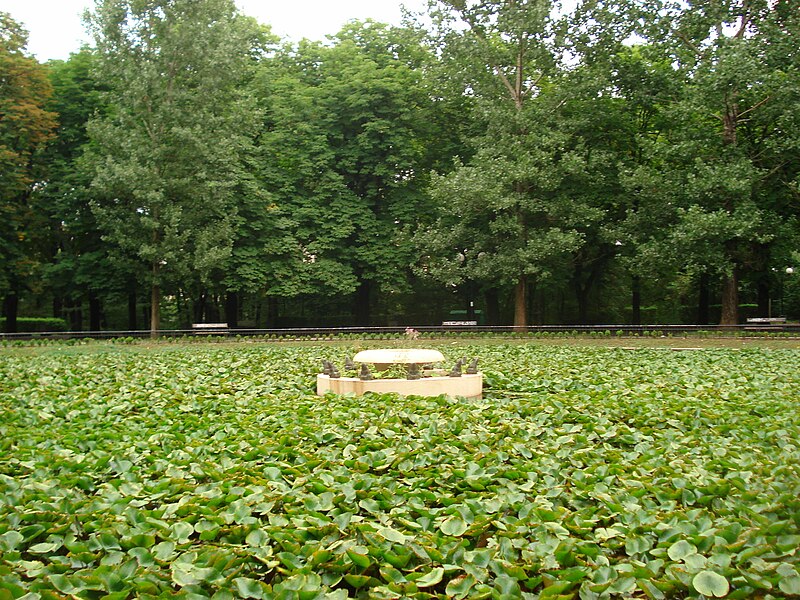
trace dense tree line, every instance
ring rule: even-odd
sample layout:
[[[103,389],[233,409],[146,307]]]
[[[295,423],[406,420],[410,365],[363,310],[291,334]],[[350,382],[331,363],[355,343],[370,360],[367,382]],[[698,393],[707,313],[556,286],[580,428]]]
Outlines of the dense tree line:
[[[351,23],[326,42],[282,43],[267,27],[238,12],[232,0],[98,0],[86,22],[96,42],[65,60],[40,64],[26,53],[26,32],[7,13],[0,16],[0,283],[6,331],[15,331],[18,315],[64,317],[72,329],[182,328],[203,320],[262,327],[301,325],[436,324],[453,311],[494,324],[653,322],[737,323],[745,316],[796,315],[800,306],[800,226],[800,12],[791,0],[584,0],[568,13],[549,0],[431,0],[428,12],[398,28],[368,21]]]

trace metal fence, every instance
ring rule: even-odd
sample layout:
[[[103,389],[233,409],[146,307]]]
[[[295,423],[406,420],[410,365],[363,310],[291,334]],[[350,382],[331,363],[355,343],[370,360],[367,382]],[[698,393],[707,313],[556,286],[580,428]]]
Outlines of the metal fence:
[[[524,327],[504,326],[410,326],[423,339],[433,339],[458,335],[466,337],[495,335],[499,337],[598,337],[762,337],[772,335],[791,338],[800,337],[800,323],[761,324],[749,323],[733,326],[686,325],[663,324],[659,325],[627,325],[615,324],[593,325],[533,325]],[[415,337],[413,333],[409,335],[405,326],[384,327],[289,328],[271,329],[229,328],[163,330],[158,332],[158,337],[166,339],[219,337],[306,340],[345,339],[356,337],[377,338]],[[0,333],[0,341],[59,340],[91,339],[95,340],[151,338],[150,330],[129,331],[80,331]]]

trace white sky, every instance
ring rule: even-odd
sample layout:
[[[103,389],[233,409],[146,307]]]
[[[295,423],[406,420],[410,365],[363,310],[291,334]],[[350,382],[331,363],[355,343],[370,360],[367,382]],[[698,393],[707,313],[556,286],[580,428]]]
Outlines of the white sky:
[[[297,41],[303,37],[320,41],[327,35],[337,33],[347,20],[372,18],[377,21],[398,24],[401,20],[401,3],[411,10],[420,11],[425,4],[425,0],[235,0],[242,12],[254,17],[262,23],[271,25],[275,34]],[[81,16],[83,11],[94,6],[93,0],[0,0],[0,11],[7,12],[17,21],[22,23],[29,32],[28,51],[43,62],[50,59],[67,59],[70,53],[78,50],[82,43],[89,41],[84,31]]]

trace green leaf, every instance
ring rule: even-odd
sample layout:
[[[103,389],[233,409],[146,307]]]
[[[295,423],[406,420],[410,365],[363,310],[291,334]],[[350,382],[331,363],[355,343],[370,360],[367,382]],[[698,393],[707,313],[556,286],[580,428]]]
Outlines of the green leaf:
[[[630,556],[643,553],[649,550],[652,545],[651,541],[647,538],[639,536],[631,536],[626,539],[625,545],[626,553]]]
[[[609,586],[608,591],[613,594],[619,594],[623,596],[629,596],[636,588],[636,580],[632,577],[621,577],[617,579]]]
[[[380,573],[384,580],[390,583],[405,583],[406,579],[401,571],[389,565],[385,565],[380,568]]]
[[[467,523],[458,515],[455,515],[450,517],[441,523],[440,529],[444,534],[452,536],[460,537],[467,531],[468,527]]]
[[[698,554],[691,554],[683,559],[686,566],[687,571],[692,572],[696,572],[704,570],[706,567],[708,562],[706,558],[702,555]]]
[[[369,585],[372,580],[370,576],[348,573],[344,577],[345,581],[352,586],[356,588],[360,588]]]
[[[192,524],[182,521],[178,521],[172,525],[171,529],[172,533],[172,538],[178,543],[186,543],[194,532],[194,528]]]
[[[469,574],[465,574],[451,580],[446,587],[446,593],[448,597],[456,598],[460,599],[466,597],[472,587],[477,583],[475,578]]]
[[[24,536],[17,531],[12,530],[4,533],[0,536],[0,549],[7,550],[15,550],[18,545],[24,540]]]
[[[174,555],[176,546],[174,542],[170,541],[164,541],[153,546],[152,551],[154,557],[158,560],[163,561],[167,561]]]
[[[214,577],[219,574],[214,568],[208,567],[200,567],[192,563],[179,562],[175,562],[171,564],[172,577],[172,581],[179,586],[187,586],[201,583]]]
[[[515,579],[504,573],[497,576],[495,580],[495,588],[499,593],[501,598],[511,598],[520,597],[520,586],[516,579]]]
[[[140,566],[147,567],[154,565],[154,557],[148,549],[141,547],[134,547],[129,550],[127,554],[130,556],[135,558]]]
[[[781,579],[778,585],[782,592],[791,595],[800,595],[800,576],[796,575],[792,575]]]
[[[108,533],[103,533],[98,538],[100,543],[105,550],[117,550],[121,549],[119,542],[116,537]]]
[[[689,542],[685,540],[679,540],[670,546],[667,552],[669,557],[674,561],[680,561],[687,557],[697,553],[697,548]]]
[[[260,599],[264,597],[263,595],[264,591],[260,582],[246,577],[236,577],[233,581],[239,596],[243,598],[251,598]]]
[[[636,584],[646,593],[648,597],[654,600],[663,600],[667,596],[659,588],[654,585],[654,583],[648,580],[639,579]]]
[[[400,544],[405,544],[407,540],[407,536],[396,530],[392,528],[388,527],[376,527],[376,533],[388,541]]]
[[[712,571],[702,571],[696,575],[692,580],[692,585],[696,591],[706,596],[723,597],[727,595],[730,588],[729,583],[726,578]]]
[[[245,540],[248,545],[255,547],[265,547],[270,545],[270,537],[264,530],[260,529],[255,529],[246,536]]]
[[[415,585],[419,588],[430,587],[436,585],[442,581],[444,573],[444,569],[441,567],[436,567],[415,581]]]
[[[354,564],[362,568],[367,568],[371,563],[367,548],[360,546],[356,546],[347,549],[346,554]]]
[[[53,552],[59,549],[63,545],[59,542],[52,541],[54,542],[44,542],[32,545],[28,549],[29,552],[37,554],[48,554]]]
[[[322,579],[317,573],[297,573],[289,577],[283,581],[275,585],[275,591],[280,592],[287,590],[297,592],[301,600],[316,598],[322,584]]]
[[[60,574],[51,574],[49,578],[55,588],[62,593],[73,595],[83,591],[83,587],[79,585],[76,586],[74,582],[75,578]]]

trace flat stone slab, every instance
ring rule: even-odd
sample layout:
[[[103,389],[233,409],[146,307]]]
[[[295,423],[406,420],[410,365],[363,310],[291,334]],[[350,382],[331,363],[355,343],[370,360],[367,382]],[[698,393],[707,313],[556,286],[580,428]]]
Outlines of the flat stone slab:
[[[423,364],[434,363],[444,361],[444,357],[439,351],[427,349],[375,349],[358,352],[353,359],[354,362],[386,365],[391,364]]]
[[[444,395],[454,398],[463,397],[469,399],[481,399],[483,377],[481,372],[477,374],[465,374],[460,377],[425,377],[418,380],[390,379],[376,379],[364,381],[357,378],[331,378],[327,375],[321,374],[317,375],[317,395],[323,395],[328,392],[339,394],[349,394],[361,395],[367,392],[380,393],[395,393],[403,396],[414,395],[432,397]]]

